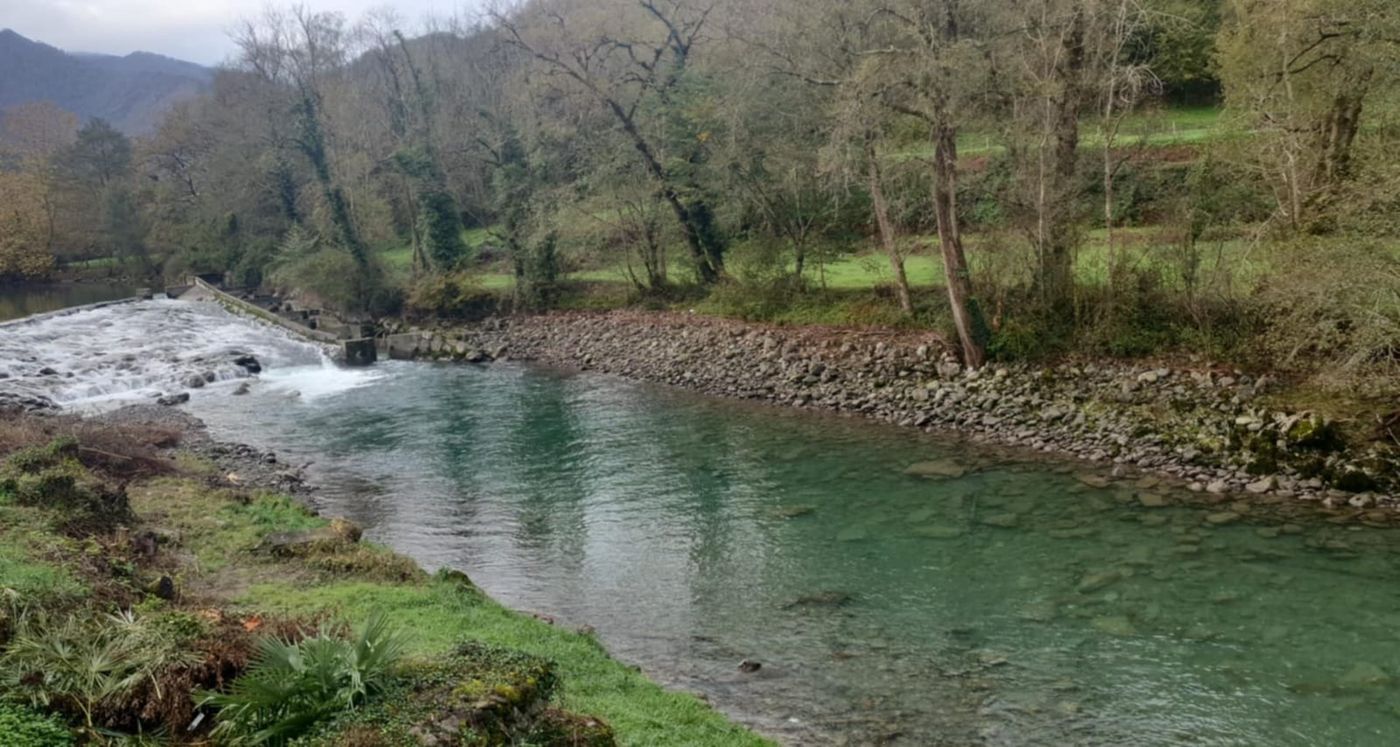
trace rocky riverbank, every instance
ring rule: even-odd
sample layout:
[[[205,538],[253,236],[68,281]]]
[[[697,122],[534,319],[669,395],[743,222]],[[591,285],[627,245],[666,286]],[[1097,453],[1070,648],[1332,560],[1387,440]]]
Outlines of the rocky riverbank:
[[[615,312],[512,317],[465,326],[410,330],[387,338],[390,357],[485,362],[501,359],[530,360],[553,366],[596,371],[718,395],[851,414],[981,441],[1064,455],[1113,466],[1115,472],[1143,472],[1171,477],[1195,491],[1223,495],[1240,493],[1292,497],[1358,511],[1399,505],[1400,450],[1380,439],[1367,440],[1363,424],[1335,422],[1313,412],[1280,410],[1266,404],[1277,383],[1268,377],[1220,367],[1147,367],[1104,362],[1035,366],[1009,363],[964,372],[934,335],[902,331],[783,328],[682,314]]]

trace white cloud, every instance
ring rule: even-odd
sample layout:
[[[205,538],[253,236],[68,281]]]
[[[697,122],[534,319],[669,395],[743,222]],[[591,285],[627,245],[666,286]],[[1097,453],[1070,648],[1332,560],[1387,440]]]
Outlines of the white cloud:
[[[98,52],[122,55],[139,49],[205,64],[220,63],[234,51],[227,33],[239,20],[258,15],[267,4],[264,0],[0,0],[0,28],[10,28],[27,37],[70,51]],[[338,0],[305,0],[304,4],[315,11],[339,11],[352,21],[371,8],[390,6],[411,24],[429,15],[446,15],[463,6],[477,5],[471,0]]]

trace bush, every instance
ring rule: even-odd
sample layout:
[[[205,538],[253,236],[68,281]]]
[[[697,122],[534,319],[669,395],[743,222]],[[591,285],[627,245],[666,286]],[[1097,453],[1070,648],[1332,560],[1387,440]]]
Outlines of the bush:
[[[65,747],[73,744],[74,740],[68,727],[54,716],[41,714],[26,708],[0,701],[0,733],[4,738],[6,747]]]
[[[324,629],[315,636],[295,643],[280,637],[263,638],[248,670],[233,682],[227,693],[208,693],[201,702],[219,707],[218,724],[212,733],[229,744],[281,744],[310,730],[319,722],[358,707],[393,683],[392,671],[403,651],[403,637],[391,628],[386,617],[374,614],[354,641],[343,640]]]
[[[329,308],[355,313],[385,314],[396,310],[403,301],[396,291],[386,285],[381,268],[372,263],[360,263],[344,248],[322,241],[320,237],[297,226],[288,232],[280,247],[274,269],[269,278],[275,289],[308,295]]]
[[[427,275],[415,281],[409,291],[406,302],[406,311],[413,316],[455,319],[479,319],[491,315],[499,308],[499,299],[495,294],[482,288],[476,277],[464,272],[452,272]]]
[[[79,445],[72,437],[60,437],[46,445],[23,449],[12,454],[0,468],[0,494],[6,494],[19,505],[35,507],[56,511],[67,525],[78,530],[129,516],[130,510],[125,491],[118,487],[114,489],[92,475],[78,460]]]
[[[1353,239],[1338,241],[1306,238],[1278,249],[1275,271],[1263,285],[1257,297],[1269,320],[1262,353],[1278,364],[1296,369],[1347,373],[1349,381],[1333,378],[1336,383],[1349,388],[1358,374],[1383,379],[1393,377],[1400,368],[1400,260],[1395,247],[1382,242]]]
[[[40,618],[22,621],[0,660],[0,688],[13,698],[24,698],[31,706],[56,709],[81,717],[86,731],[93,733],[105,714],[123,710],[121,705],[171,667],[193,666],[199,659],[190,649],[194,635],[180,635],[178,626],[155,624],[155,618],[137,618],[131,614],[89,618],[71,615],[58,622]]]

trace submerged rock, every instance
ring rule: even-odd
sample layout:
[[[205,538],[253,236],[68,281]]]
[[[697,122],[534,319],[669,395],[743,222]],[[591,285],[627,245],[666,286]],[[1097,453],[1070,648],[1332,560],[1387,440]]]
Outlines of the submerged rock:
[[[1103,616],[1094,618],[1091,623],[1095,629],[1110,635],[1125,637],[1137,635],[1138,631],[1129,618],[1121,616]]]
[[[948,540],[960,537],[964,534],[964,530],[954,526],[933,525],[929,526],[916,527],[911,531],[916,536],[929,539]]]
[[[854,596],[847,592],[831,590],[801,596],[783,605],[784,610],[801,607],[839,607],[848,604],[854,600]]]
[[[244,369],[251,374],[257,374],[262,371],[262,367],[257,358],[252,355],[243,354],[238,356],[233,359],[234,364]]]
[[[1164,507],[1168,505],[1169,501],[1166,496],[1158,493],[1143,493],[1138,496],[1138,501],[1143,507],[1152,508]]]
[[[965,466],[953,460],[948,459],[915,463],[904,470],[904,474],[914,476],[928,478],[941,478],[954,479],[962,477],[967,474],[968,470]]]
[[[1374,663],[1366,662],[1360,662],[1355,665],[1338,680],[1338,686],[1343,689],[1352,690],[1369,689],[1387,686],[1392,682],[1392,677]]]
[[[769,512],[773,517],[781,519],[791,519],[809,515],[815,512],[815,507],[808,505],[791,505],[789,506],[779,506],[772,509]]]
[[[1110,478],[1100,475],[1082,473],[1076,475],[1076,479],[1081,483],[1090,487],[1097,488],[1107,488],[1111,483]]]
[[[30,395],[4,391],[0,393],[0,412],[8,410],[17,410],[23,412],[34,412],[58,409],[58,405],[48,398],[40,395]]]
[[[1000,528],[1015,528],[1019,523],[1019,518],[1016,513],[1006,513],[994,514],[981,518],[980,523],[984,525]]]
[[[869,535],[869,531],[865,527],[859,526],[851,526],[843,529],[838,532],[836,536],[836,540],[842,542],[847,542],[862,541],[868,539]]]
[[[1122,571],[1116,570],[1094,573],[1084,576],[1077,586],[1077,591],[1086,594],[1095,592],[1123,579],[1124,575]]]
[[[1234,523],[1242,518],[1241,514],[1231,511],[1223,511],[1209,514],[1205,516],[1205,522],[1211,525],[1220,526]]]

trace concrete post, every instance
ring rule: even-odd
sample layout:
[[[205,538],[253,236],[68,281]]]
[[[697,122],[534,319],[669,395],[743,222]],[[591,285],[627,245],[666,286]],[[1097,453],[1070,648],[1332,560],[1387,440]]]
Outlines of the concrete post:
[[[377,352],[374,338],[361,338],[359,339],[347,340],[342,343],[344,352],[344,361],[347,366],[358,367],[372,365],[377,359]]]

